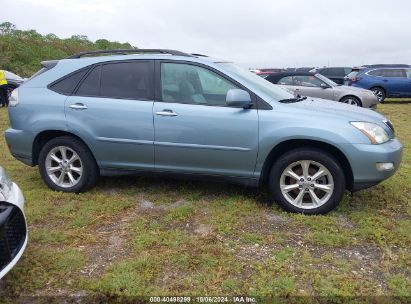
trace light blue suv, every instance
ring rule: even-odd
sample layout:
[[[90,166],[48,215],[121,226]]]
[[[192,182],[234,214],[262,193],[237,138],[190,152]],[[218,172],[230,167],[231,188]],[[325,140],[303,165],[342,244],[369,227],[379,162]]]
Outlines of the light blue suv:
[[[102,52],[80,53],[64,60],[43,62],[44,68],[12,93],[10,100],[9,114],[11,126],[5,134],[9,148],[14,157],[31,166],[38,165],[43,179],[51,189],[67,192],[82,192],[93,186],[99,175],[113,175],[146,172],[169,173],[188,176],[194,178],[199,176],[226,179],[253,186],[268,185],[274,200],[289,211],[311,214],[326,213],[339,203],[345,190],[355,191],[373,186],[392,175],[399,167],[402,155],[402,144],[395,138],[393,126],[384,116],[369,110],[333,102],[304,98],[298,98],[258,76],[231,63],[170,50],[115,50]]]

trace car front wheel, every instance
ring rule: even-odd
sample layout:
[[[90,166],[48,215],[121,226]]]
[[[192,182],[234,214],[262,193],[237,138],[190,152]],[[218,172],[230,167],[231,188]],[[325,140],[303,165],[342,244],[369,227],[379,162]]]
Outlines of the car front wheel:
[[[269,186],[275,201],[288,211],[292,212],[308,214],[323,214],[328,212],[335,208],[341,200],[345,189],[345,179],[343,171],[339,163],[329,154],[320,150],[312,148],[302,148],[290,151],[281,156],[274,164],[271,171],[269,181]]]
[[[48,187],[54,190],[66,192],[74,192],[76,193],[83,192],[90,188],[95,184],[98,177],[98,167],[91,153],[85,145],[79,139],[69,136],[63,136],[51,140],[44,145],[39,154],[39,168],[41,176]]]
[[[361,108],[362,104],[361,106],[361,102],[357,97],[351,96],[347,96],[341,99],[342,104],[343,103],[350,104],[348,105],[360,106]]]

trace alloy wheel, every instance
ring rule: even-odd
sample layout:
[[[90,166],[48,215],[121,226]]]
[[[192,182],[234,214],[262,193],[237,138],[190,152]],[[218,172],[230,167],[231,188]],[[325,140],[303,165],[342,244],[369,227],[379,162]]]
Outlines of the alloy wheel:
[[[57,146],[49,151],[46,157],[45,161],[45,165],[47,174],[54,184],[60,187],[65,188],[69,188],[75,186],[80,180],[83,174],[83,165],[81,160],[78,154],[72,149],[66,146]]]
[[[280,178],[280,185],[281,193],[288,202],[297,207],[303,209],[310,209],[317,208],[325,204],[332,196],[334,189],[334,183],[332,175],[326,167],[318,162],[311,160],[301,160],[288,165],[283,171]]]
[[[359,105],[356,99],[352,98],[345,98],[343,102],[350,105],[359,106]]]
[[[383,92],[379,89],[374,89],[372,90],[373,92],[377,97],[378,98],[379,102],[383,101],[384,96]]]

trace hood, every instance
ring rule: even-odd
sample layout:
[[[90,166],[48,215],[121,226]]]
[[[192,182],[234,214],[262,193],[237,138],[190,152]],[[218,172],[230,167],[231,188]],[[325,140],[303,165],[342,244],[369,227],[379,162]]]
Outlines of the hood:
[[[308,115],[317,116],[321,116],[325,114],[329,116],[333,116],[337,119],[341,119],[349,121],[364,121],[377,123],[381,124],[383,120],[387,120],[384,116],[374,111],[368,109],[334,101],[316,98],[306,98],[308,99],[299,102],[287,104],[282,104],[286,107],[290,107],[304,111]]]

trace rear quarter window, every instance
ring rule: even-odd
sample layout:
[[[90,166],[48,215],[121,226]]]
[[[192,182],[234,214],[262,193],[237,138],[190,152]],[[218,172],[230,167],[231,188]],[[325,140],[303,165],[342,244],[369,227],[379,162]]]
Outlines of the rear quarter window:
[[[93,69],[86,77],[82,83],[79,87],[76,92],[76,95],[85,96],[98,96],[100,92],[100,82],[101,66],[97,66],[93,68]]]
[[[50,89],[58,93],[66,95],[71,95],[80,81],[87,73],[89,69],[90,68],[86,68],[72,73],[65,77],[49,85],[49,89]]]

